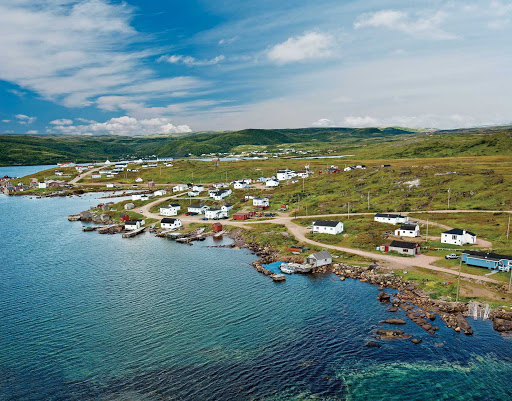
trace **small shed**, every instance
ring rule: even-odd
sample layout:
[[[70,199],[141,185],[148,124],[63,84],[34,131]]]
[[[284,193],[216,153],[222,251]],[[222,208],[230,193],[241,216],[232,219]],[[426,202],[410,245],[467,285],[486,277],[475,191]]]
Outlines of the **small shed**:
[[[251,213],[249,212],[240,212],[233,214],[233,216],[232,216],[234,220],[245,220],[249,219]]]
[[[220,223],[217,222],[212,225],[212,231],[215,232],[219,232],[223,230],[223,227],[221,223]]]
[[[315,253],[314,253],[308,256],[307,261],[307,263],[311,264],[314,267],[319,267],[333,263],[332,262],[332,255],[327,251],[323,251]]]

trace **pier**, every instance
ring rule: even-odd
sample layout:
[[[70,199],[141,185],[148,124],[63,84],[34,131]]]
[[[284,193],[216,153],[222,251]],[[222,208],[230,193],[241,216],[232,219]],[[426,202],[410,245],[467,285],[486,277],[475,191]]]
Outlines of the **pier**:
[[[134,237],[140,234],[145,231],[145,227],[141,227],[141,228],[123,233],[122,236],[124,238],[129,238]]]

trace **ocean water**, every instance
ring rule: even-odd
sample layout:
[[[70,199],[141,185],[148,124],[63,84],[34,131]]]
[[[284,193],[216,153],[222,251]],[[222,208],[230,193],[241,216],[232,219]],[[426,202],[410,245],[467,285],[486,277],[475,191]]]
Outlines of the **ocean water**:
[[[67,214],[83,210],[98,202],[97,195],[69,198],[34,199],[2,196],[0,200],[0,242],[2,253],[0,268],[0,400],[421,400],[512,400],[512,339],[496,334],[488,321],[471,321],[476,333],[469,337],[448,329],[438,320],[439,332],[432,337],[409,321],[402,329],[424,340],[417,346],[406,340],[383,341],[381,349],[364,346],[379,325],[379,321],[391,315],[376,299],[378,291],[374,286],[354,280],[339,281],[334,275],[288,276],[285,283],[274,283],[248,265],[256,258],[249,251],[210,247],[218,243],[210,239],[190,247],[146,234],[130,239],[81,231],[81,222],[67,222]]]
[[[6,175],[10,177],[22,177],[28,175],[34,174],[41,171],[55,167],[58,165],[31,165],[29,166],[12,166],[0,167],[0,177],[4,177]]]

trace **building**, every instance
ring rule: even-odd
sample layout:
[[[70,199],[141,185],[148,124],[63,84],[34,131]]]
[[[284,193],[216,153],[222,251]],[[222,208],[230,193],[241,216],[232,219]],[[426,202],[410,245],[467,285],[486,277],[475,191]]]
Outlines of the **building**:
[[[192,191],[196,191],[196,192],[200,193],[204,191],[204,186],[202,185],[193,185],[192,190]]]
[[[504,271],[508,272],[512,267],[512,256],[501,255],[497,254],[474,251],[462,251],[462,261],[468,265],[486,268],[488,269]]]
[[[125,222],[125,229],[128,230],[135,230],[140,228],[145,225],[145,221],[143,220],[130,220]]]
[[[124,206],[125,211],[126,210],[129,210],[134,209],[135,205],[132,203],[126,203]]]
[[[323,220],[318,220],[313,222],[312,227],[312,233],[322,233],[333,234],[333,235],[342,233],[344,228],[343,223],[339,221]]]
[[[39,182],[38,184],[38,188],[41,189],[46,189],[47,187],[47,183],[45,182]]]
[[[132,198],[132,202],[133,201],[141,200],[143,195],[144,194],[133,194],[131,198]]]
[[[233,184],[234,189],[242,189],[246,187],[246,186],[245,182],[241,181],[235,181]]]
[[[232,218],[235,220],[245,220],[249,219],[251,214],[248,212],[240,212],[233,214]]]
[[[185,184],[178,184],[172,188],[173,192],[180,192],[185,191],[189,189],[189,186]]]
[[[154,192],[154,196],[162,196],[167,194],[167,191],[163,189],[162,190],[158,190]]]
[[[420,244],[410,242],[394,240],[389,244],[380,246],[381,251],[386,253],[391,251],[396,252],[401,254],[412,255],[412,256],[420,254]]]
[[[332,263],[332,258],[331,254],[327,251],[323,251],[315,253],[314,253],[308,256],[307,259],[307,263],[312,265],[312,267],[320,267],[326,265],[328,265]]]
[[[252,199],[253,203],[253,206],[263,208],[268,208],[269,206],[269,199],[267,198],[256,197]]]
[[[210,196],[215,200],[221,200],[227,197],[232,193],[231,189],[222,189],[220,190],[216,191]]]
[[[212,231],[215,232],[221,232],[223,229],[223,227],[221,223],[217,222],[212,225]]]
[[[54,174],[57,176],[62,176],[64,175],[63,171],[59,170],[55,170]]]
[[[476,234],[465,230],[454,228],[441,234],[441,243],[451,244],[455,245],[476,244]]]
[[[276,175],[278,181],[281,181],[290,179],[296,176],[297,175],[295,171],[288,169],[281,169],[280,171],[279,169]]]
[[[419,224],[416,222],[407,222],[409,223],[402,224],[399,228],[395,230],[395,236],[408,237],[419,237],[420,235],[420,231]]]
[[[265,182],[266,187],[277,187],[279,185],[279,181],[274,179],[270,179]]]
[[[163,218],[161,221],[161,228],[164,229],[177,229],[181,227],[182,227],[182,223],[180,219],[174,218]]]
[[[165,206],[160,208],[160,214],[166,216],[176,216],[181,209],[181,206],[178,204],[170,204],[169,206]]]
[[[218,219],[226,217],[228,217],[227,212],[221,209],[211,208],[213,209],[206,210],[205,213],[204,212],[206,218],[211,219]]]
[[[114,188],[114,184],[112,183],[107,183],[106,186],[106,188]]]
[[[191,191],[190,191],[186,194],[190,197],[194,197],[199,196],[200,192],[199,191],[195,191],[193,190]]]
[[[143,179],[141,177],[137,177],[135,180],[135,182],[139,183],[143,182]]]
[[[399,214],[381,213],[377,213],[374,217],[374,221],[379,222],[393,224],[402,224],[407,222],[408,220],[408,216],[403,216]]]
[[[209,210],[209,206],[198,204],[192,204],[188,207],[187,211],[190,213],[200,214],[204,214],[205,211]]]
[[[227,213],[231,210],[232,210],[232,205],[228,204],[224,204],[226,205],[221,206],[221,210]]]

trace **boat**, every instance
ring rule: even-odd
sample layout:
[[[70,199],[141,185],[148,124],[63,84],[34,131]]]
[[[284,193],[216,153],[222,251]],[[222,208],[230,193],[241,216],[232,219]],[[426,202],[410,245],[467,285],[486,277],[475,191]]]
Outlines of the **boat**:
[[[296,271],[288,264],[284,263],[282,263],[279,268],[281,272],[285,273],[286,274],[292,274]]]

